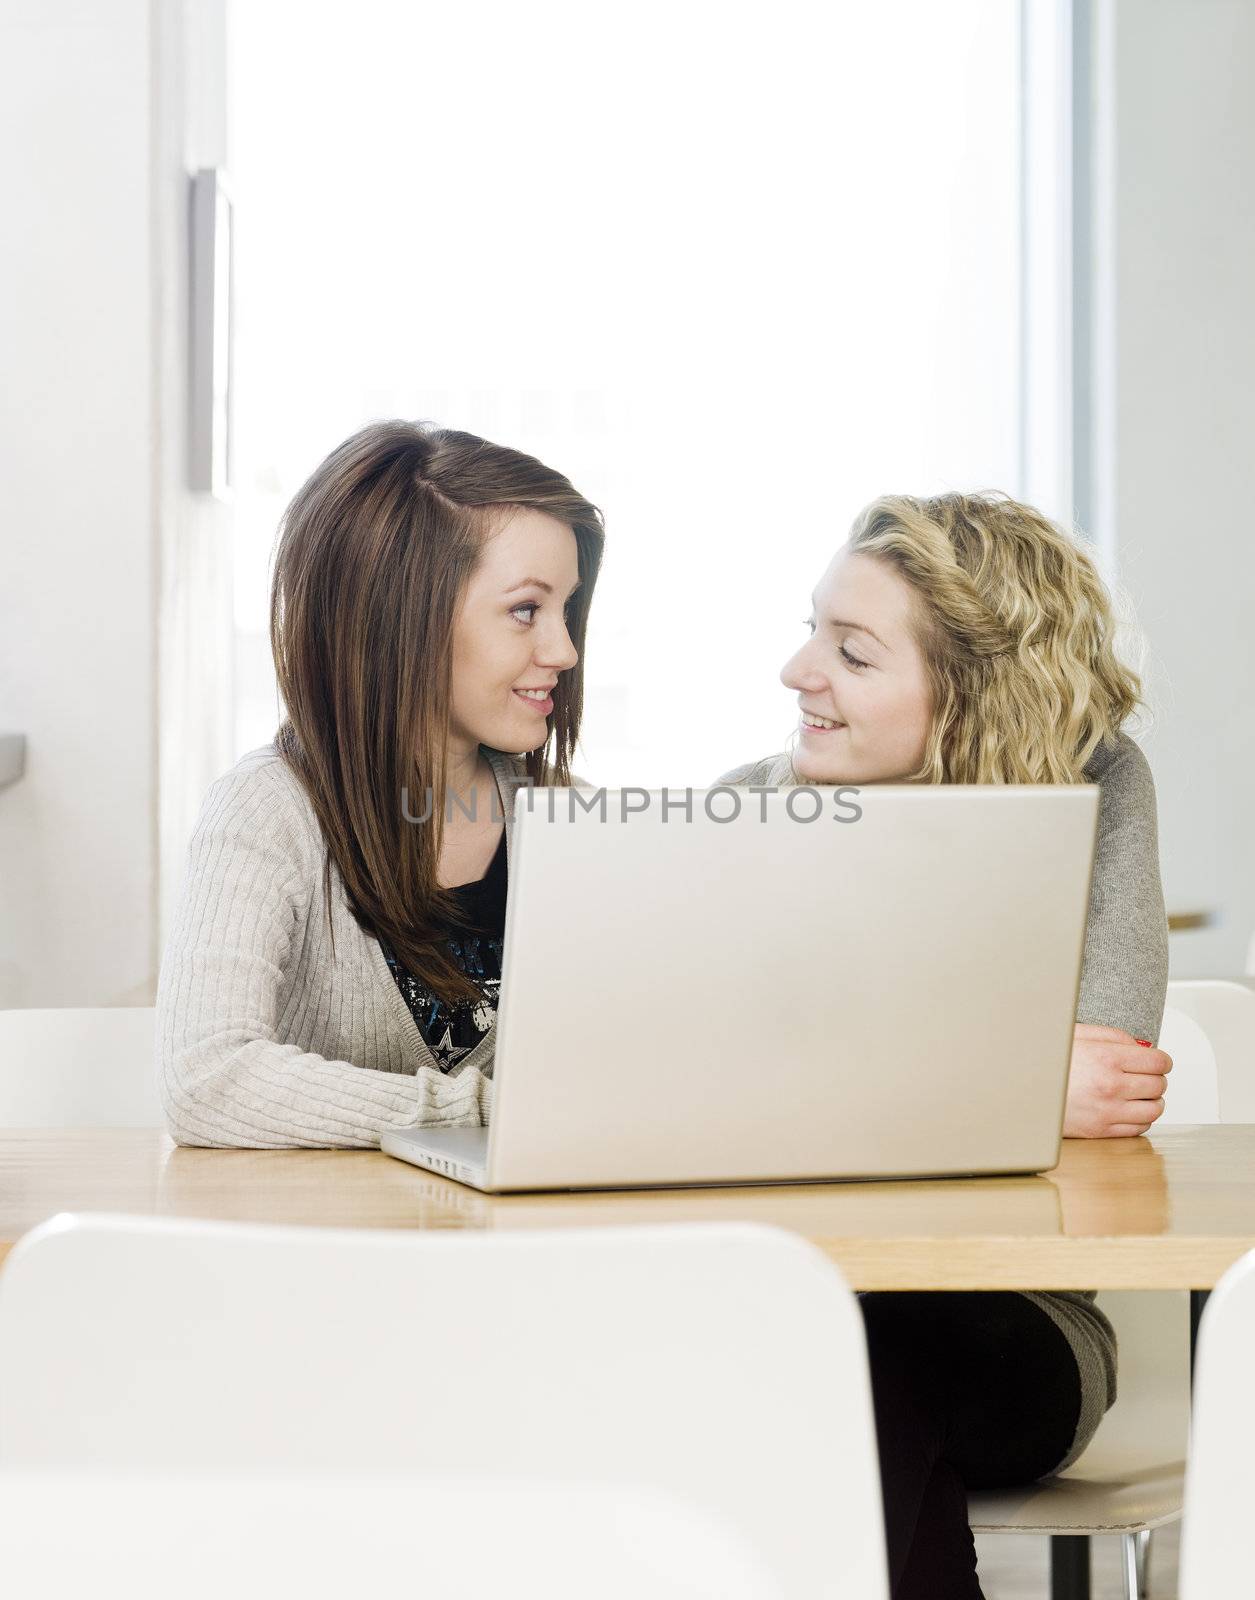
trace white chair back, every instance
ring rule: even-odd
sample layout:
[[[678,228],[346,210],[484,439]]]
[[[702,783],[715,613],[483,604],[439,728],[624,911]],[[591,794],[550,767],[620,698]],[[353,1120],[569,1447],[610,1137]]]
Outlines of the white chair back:
[[[780,1600],[785,1592],[728,1523],[701,1516],[690,1505],[655,1492],[581,1485],[410,1476],[330,1478],[278,1477],[109,1480],[57,1473],[0,1473],[6,1590],[24,1600],[60,1600],[87,1594],[100,1600],[222,1600],[270,1600],[285,1593],[306,1600],[343,1600],[346,1595],[411,1595],[453,1600]]]
[[[1178,1511],[1189,1424],[1188,1298],[1185,1292],[1102,1291],[1098,1302],[1115,1327],[1119,1352],[1119,1396],[1079,1460],[1061,1476],[1019,1489],[975,1494],[971,1503],[973,1526],[982,1531],[1026,1530],[1096,1532],[1105,1528],[1147,1526],[1173,1519]],[[1241,1103],[1243,1083],[1255,1048],[1255,995],[1240,984],[1208,981],[1171,982],[1159,1043],[1174,1058],[1161,1124],[1215,1123]]]
[[[1163,1116],[1159,1120],[1159,1124],[1212,1124],[1219,1121],[1219,1077],[1214,1047],[1202,1026],[1186,1012],[1170,1003],[1165,1009],[1159,1040],[1159,1046],[1173,1058],[1173,1069],[1169,1076]]]
[[[0,1009],[0,1127],[162,1127],[164,1120],[156,1086],[154,1009],[150,1008]]]
[[[1098,1302],[1115,1326],[1119,1352],[1119,1387],[1128,1404],[1116,1401],[1072,1475],[1122,1485],[1115,1493],[1106,1489],[1108,1511],[1116,1506],[1129,1522],[1135,1520],[1137,1506],[1155,1506],[1161,1483],[1179,1472],[1185,1457],[1189,1423],[1188,1297],[1187,1292],[1103,1291]],[[1242,1104],[1248,1078],[1255,1075],[1255,993],[1240,984],[1213,979],[1170,982],[1159,1044],[1174,1060],[1161,1124],[1206,1124],[1247,1119],[1232,1113]],[[1150,1455],[1159,1457],[1162,1471],[1148,1475],[1136,1469]]]
[[[1194,980],[1170,982],[1160,1044],[1175,1060],[1169,1079],[1163,1123],[1255,1122],[1255,991],[1243,984],[1224,980]]]
[[[1139,1481],[1133,1469],[1147,1453],[1147,1440],[1157,1440],[1162,1461],[1174,1472],[1184,1459],[1189,1423],[1189,1384],[1188,1296],[1186,1292],[1102,1291],[1098,1301],[1115,1326],[1119,1352],[1119,1387],[1134,1403],[1115,1403],[1074,1473],[1108,1481],[1127,1477],[1125,1502],[1153,1501],[1157,1480]],[[1238,984],[1209,980],[1170,982],[1159,1044],[1174,1060],[1162,1117],[1158,1124],[1213,1124],[1222,1120],[1221,1084],[1228,1100],[1237,1100],[1246,1062],[1255,1058],[1255,994]]]
[[[1249,1524],[1255,1501],[1255,1455],[1251,1445],[1255,1424],[1255,1251],[1248,1253],[1223,1276],[1209,1300],[1200,1327],[1194,1383],[1191,1447],[1186,1475],[1185,1504],[1179,1579],[1180,1600],[1208,1600],[1251,1592]]]
[[[0,1468],[172,1475],[271,1472],[345,1476],[439,1471],[448,1481],[478,1475],[650,1487],[731,1520],[781,1580],[786,1596],[883,1598],[886,1593],[880,1495],[861,1312],[835,1267],[808,1243],[781,1230],[751,1225],[693,1225],[460,1235],[280,1227],[86,1215],[55,1218],[19,1240],[0,1275],[0,1371],[22,1377],[0,1388]]]

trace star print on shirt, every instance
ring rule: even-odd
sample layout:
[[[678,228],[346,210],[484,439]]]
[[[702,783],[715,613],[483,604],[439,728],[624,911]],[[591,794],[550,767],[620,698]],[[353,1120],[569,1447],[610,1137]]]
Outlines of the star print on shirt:
[[[429,1047],[436,1058],[443,1071],[447,1071],[469,1052],[470,1046],[458,1046],[453,1043],[451,1028],[447,1026],[443,1035],[437,1040],[429,1042]]]

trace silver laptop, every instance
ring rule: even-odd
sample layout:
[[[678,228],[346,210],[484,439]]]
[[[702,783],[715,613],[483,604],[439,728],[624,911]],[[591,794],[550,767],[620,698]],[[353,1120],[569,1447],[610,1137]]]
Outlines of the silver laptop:
[[[1057,1164],[1097,825],[1097,787],[870,786],[857,790],[691,791],[610,791],[536,790],[519,794],[513,830],[491,1128],[412,1128],[384,1133],[384,1152],[489,1192],[1041,1172]]]

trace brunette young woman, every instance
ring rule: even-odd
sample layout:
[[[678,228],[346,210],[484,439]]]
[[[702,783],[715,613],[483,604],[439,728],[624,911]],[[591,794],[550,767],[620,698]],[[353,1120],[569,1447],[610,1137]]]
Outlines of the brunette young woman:
[[[523,781],[566,785],[582,712],[581,652],[604,539],[601,514],[560,474],[526,455],[462,433],[393,420],[368,426],[343,443],[315,471],[285,512],[276,558],[270,627],[285,717],[273,744],[247,754],[210,789],[191,843],[185,890],[163,959],[157,1002],[161,1083],[168,1125],[178,1143],[221,1147],[376,1146],[385,1126],[488,1122],[513,787]]]
[[[1115,657],[1112,605],[1082,545],[1031,509],[1004,497],[950,494],[930,499],[884,497],[863,511],[814,592],[806,640],[780,673],[801,709],[795,749],[728,773],[721,781],[746,784],[997,783],[1096,783],[1101,787],[1098,836],[1064,1130],[1068,1136],[1116,1137],[1143,1133],[1162,1112],[1170,1059],[1155,1047],[1167,982],[1167,933],[1159,870],[1154,785],[1142,751],[1122,729],[1140,701],[1139,680]],[[1114,1332],[1089,1293],[869,1294],[862,1297],[872,1368],[893,1600],[981,1600],[965,1490],[1030,1482],[1059,1470],[1078,1456],[1116,1395]],[[1007,1038],[1007,1072],[1016,1071],[1016,1039]]]

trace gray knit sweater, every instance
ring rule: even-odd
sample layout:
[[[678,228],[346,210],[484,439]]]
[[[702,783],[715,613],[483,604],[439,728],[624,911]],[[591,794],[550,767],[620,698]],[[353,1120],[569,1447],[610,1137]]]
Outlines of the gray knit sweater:
[[[1139,747],[1123,733],[1113,745],[1101,748],[1086,768],[1086,777],[1100,786],[1098,831],[1077,1015],[1078,1022],[1119,1028],[1139,1038],[1157,1041],[1162,1020],[1168,974],[1167,928],[1158,857],[1156,799],[1151,771]],[[1082,1395],[1081,1412],[1072,1444],[1058,1471],[1075,1459],[1085,1447],[1116,1394],[1116,1342],[1110,1323],[1096,1306],[1093,1291],[1033,1292],[1026,1296],[1048,1314],[1066,1337],[1079,1366]],[[792,781],[789,757],[780,755],[734,769],[719,781],[727,784],[784,786]]]

